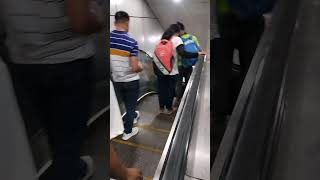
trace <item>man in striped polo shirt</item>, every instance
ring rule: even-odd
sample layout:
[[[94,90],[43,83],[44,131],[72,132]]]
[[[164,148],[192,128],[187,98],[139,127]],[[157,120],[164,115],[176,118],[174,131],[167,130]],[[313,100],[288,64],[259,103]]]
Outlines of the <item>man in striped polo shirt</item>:
[[[133,128],[133,123],[137,122],[139,116],[139,112],[135,110],[137,101],[139,94],[139,74],[142,70],[138,60],[138,45],[137,41],[132,38],[128,35],[129,25],[129,16],[125,11],[120,11],[115,14],[115,25],[116,29],[110,33],[110,52],[111,70],[112,76],[116,90],[124,101],[126,109],[126,114],[124,118],[125,124],[124,123],[125,130],[122,139],[127,140],[138,133],[138,127]]]

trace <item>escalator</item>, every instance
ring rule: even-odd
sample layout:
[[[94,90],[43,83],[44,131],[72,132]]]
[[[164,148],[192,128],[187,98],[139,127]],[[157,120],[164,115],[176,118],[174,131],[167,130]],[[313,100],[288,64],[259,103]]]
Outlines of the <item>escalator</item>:
[[[171,115],[159,114],[158,96],[156,93],[156,78],[153,73],[152,58],[142,51],[140,51],[139,60],[142,64],[144,70],[140,76],[140,97],[138,101],[137,110],[140,111],[140,119],[136,125],[140,130],[136,136],[127,141],[123,141],[120,135],[111,141],[111,142],[121,161],[126,167],[136,167],[141,169],[145,180],[154,179],[172,179],[164,177],[164,174],[171,173],[175,169],[166,170],[167,162],[170,163],[173,159],[168,156],[176,156],[177,152],[172,151],[171,149],[180,148],[186,149],[190,142],[190,154],[181,154],[183,160],[187,159],[191,162],[184,161],[185,165],[190,164],[184,168],[184,172],[180,174],[182,178],[186,174],[198,176],[194,174],[194,164],[208,161],[208,158],[203,159],[199,158],[199,149],[203,149],[202,153],[207,151],[209,155],[209,150],[202,148],[209,143],[209,131],[202,131],[198,128],[208,127],[209,119],[209,113],[201,113],[203,118],[208,114],[204,123],[195,123],[196,130],[192,135],[192,121],[195,117],[200,118],[200,114],[195,113],[200,110],[208,112],[209,103],[203,103],[200,109],[195,110],[197,106],[194,105],[197,100],[211,97],[209,92],[210,82],[209,84],[210,77],[209,67],[207,65],[206,76],[202,78],[206,83],[201,83],[201,89],[204,93],[201,99],[197,93],[200,86],[199,80],[200,80],[204,59],[200,58],[188,83],[183,97],[176,113]],[[175,138],[180,137],[183,130],[189,136],[184,136],[185,140],[179,142],[182,144],[174,144]],[[189,122],[184,125],[191,123],[189,127],[182,130],[183,120],[187,117]],[[124,114],[123,102],[118,97],[121,111]],[[203,172],[209,176],[209,169]],[[191,141],[191,136],[194,136],[193,141]],[[193,93],[190,92],[192,86]],[[180,167],[178,163],[175,167]],[[209,167],[209,161],[207,163]]]
[[[279,0],[273,14],[271,26],[266,31],[260,43],[241,91],[221,144],[211,172],[211,179],[218,180],[284,180],[319,179],[318,159],[319,155],[320,124],[319,123],[320,113],[318,109],[320,102],[319,92],[320,88],[319,81],[320,56],[318,48],[320,44],[320,21],[319,16],[320,2],[309,0]]]
[[[277,143],[274,149],[272,157],[272,167],[269,173],[270,179],[275,180],[296,180],[303,179],[314,180],[319,179],[319,158],[320,153],[319,149],[320,135],[320,114],[319,110],[320,104],[320,85],[319,81],[320,73],[320,64],[319,60],[320,56],[319,50],[320,44],[320,1],[315,1],[305,0],[300,2],[300,7],[298,11],[298,16],[296,20],[296,27],[295,32],[289,52],[287,68],[286,73],[286,77],[284,81],[284,92],[283,105],[284,103],[283,117],[279,123],[279,129],[276,133]]]
[[[126,167],[136,167],[141,169],[145,179],[152,179],[155,172],[164,147],[171,129],[175,114],[170,115],[158,114],[159,110],[158,95],[156,94],[157,88],[156,77],[153,72],[152,57],[145,52],[141,50],[139,52],[139,60],[144,70],[139,74],[140,78],[139,82],[140,84],[138,104],[136,110],[140,111],[140,118],[134,126],[139,128],[139,133],[134,137],[127,141],[121,140],[121,135],[113,139],[111,142],[121,161]],[[124,104],[119,96],[118,97],[121,112],[124,114],[125,110]]]
[[[123,141],[120,136],[112,140],[111,143],[119,156],[124,165],[130,167],[136,167],[141,169],[146,180],[152,179],[156,169],[171,128],[174,119],[174,115],[158,115],[159,108],[158,107],[158,98],[156,94],[145,97],[138,105],[137,109],[140,113],[140,118],[138,122],[135,126],[140,128],[139,133],[134,137],[127,141]]]

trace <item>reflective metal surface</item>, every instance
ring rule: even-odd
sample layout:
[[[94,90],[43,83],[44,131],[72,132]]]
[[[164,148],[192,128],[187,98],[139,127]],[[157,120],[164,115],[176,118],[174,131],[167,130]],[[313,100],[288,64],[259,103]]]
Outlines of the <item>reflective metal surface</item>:
[[[195,111],[195,115],[190,144],[188,154],[187,161],[187,165],[186,176],[193,177],[199,179],[206,180],[210,180],[210,120],[210,65],[210,61],[203,62],[204,63],[202,76],[200,82],[197,101],[197,107]]]
[[[152,56],[155,48],[156,43],[159,41],[163,32],[163,28],[160,24],[158,19],[153,13],[151,9],[144,0],[110,0],[110,30],[114,30],[114,16],[116,12],[121,10],[125,11],[129,14],[130,18],[130,22],[129,35],[135,39],[138,43],[139,48],[142,49]]]
[[[140,81],[139,79],[140,84],[140,88],[139,90],[140,96],[151,91],[157,91],[157,86],[156,77],[154,73],[153,66],[153,60],[151,56],[144,51],[140,50],[139,51],[139,55],[138,57],[143,69],[143,71],[139,73],[140,77]]]
[[[154,178],[154,180],[166,180],[177,179],[175,180],[183,179],[185,175],[186,167],[187,162],[186,161],[192,129],[195,108],[197,107],[195,103],[198,90],[199,83],[202,71],[203,63],[203,58],[201,57],[195,67],[193,73],[192,73],[181,101],[166,144],[156,171]]]
[[[292,40],[290,49],[290,53],[288,57],[288,70],[285,88],[285,105],[284,116],[279,134],[279,141],[275,150],[272,172],[270,176],[272,180],[318,180],[320,176],[319,167],[319,161],[320,153],[319,149],[320,135],[320,113],[319,109],[320,105],[320,85],[319,81],[320,75],[320,55],[319,51],[320,43],[320,0],[304,0],[300,2],[299,15],[296,21],[295,31],[295,35]]]
[[[195,35],[199,39],[201,46],[204,50],[209,51],[210,46],[209,42],[210,38],[210,0],[179,0],[181,1],[173,0],[146,0],[155,14],[158,19],[159,19],[160,23],[164,29],[168,28],[170,24],[180,21],[185,25],[186,31],[190,33]]]

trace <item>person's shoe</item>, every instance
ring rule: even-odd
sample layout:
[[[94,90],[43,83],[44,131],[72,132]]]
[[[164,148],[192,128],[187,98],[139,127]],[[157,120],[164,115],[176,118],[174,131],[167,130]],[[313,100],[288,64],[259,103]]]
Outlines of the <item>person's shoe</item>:
[[[159,114],[165,114],[165,109],[164,108],[160,108],[159,110]]]
[[[133,124],[136,124],[140,118],[140,112],[139,111],[135,111],[137,115],[136,118],[134,118]]]
[[[177,109],[176,107],[172,107],[172,108],[167,110],[166,114],[170,115],[174,113]]]
[[[83,176],[82,178],[81,176],[81,180],[89,180],[93,175],[95,170],[94,163],[93,159],[89,156],[83,156],[81,157],[80,157],[82,161],[86,164],[85,171],[86,171],[84,175]]]
[[[177,98],[175,102],[174,103],[174,107],[179,107],[181,100],[181,98]]]
[[[132,132],[128,134],[127,133],[123,133],[122,140],[128,141],[126,140],[128,140],[132,137],[138,134],[139,130],[137,127],[133,127],[135,128],[132,128]]]

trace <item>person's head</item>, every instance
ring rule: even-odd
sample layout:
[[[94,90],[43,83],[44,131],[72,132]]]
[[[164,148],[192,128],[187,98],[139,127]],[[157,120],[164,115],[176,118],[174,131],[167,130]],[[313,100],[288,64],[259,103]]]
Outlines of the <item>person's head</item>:
[[[161,39],[167,39],[167,40],[171,39],[171,37],[175,35],[178,36],[180,35],[180,30],[178,25],[176,24],[171,24],[169,27],[164,33]]]
[[[123,11],[118,11],[115,15],[115,20],[114,24],[117,30],[128,31],[129,31],[129,22],[130,18],[128,14],[129,13],[127,13]]]
[[[177,24],[180,30],[180,35],[182,35],[186,33],[185,28],[183,23],[182,25],[182,23],[178,21]]]
[[[175,34],[175,35],[179,36],[180,34],[180,29],[178,25],[176,24],[172,24],[168,27],[171,29],[172,29],[172,30]]]

